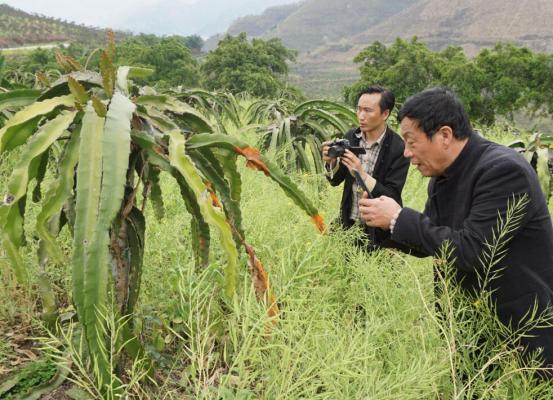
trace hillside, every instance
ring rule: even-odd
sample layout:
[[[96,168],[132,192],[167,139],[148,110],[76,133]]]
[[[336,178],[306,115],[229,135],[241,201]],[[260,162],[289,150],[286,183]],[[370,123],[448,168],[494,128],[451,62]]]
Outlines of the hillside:
[[[500,41],[507,41],[539,51],[553,52],[553,0],[446,0],[420,0],[410,7],[352,38],[352,43],[363,44],[377,40],[388,42],[396,37],[406,38],[416,36],[434,48],[442,48],[451,44],[462,45],[469,53],[483,47],[491,46]]]
[[[250,36],[260,36],[273,29],[280,23],[301,7],[301,3],[293,3],[293,4],[271,7],[267,9],[260,15],[250,15],[240,18],[231,24],[231,25],[227,31],[227,33],[233,36],[245,31]]]
[[[77,42],[86,45],[99,45],[105,43],[106,30],[82,25],[79,25],[59,19],[36,14],[31,14],[11,7],[5,4],[0,4],[0,48],[27,46],[37,44],[42,44],[66,42]],[[121,32],[117,32],[115,36],[119,39],[129,34]]]
[[[228,32],[234,34],[243,30],[253,37],[280,37],[285,45],[300,50],[297,64],[291,66],[291,81],[313,95],[339,95],[343,87],[356,81],[358,76],[357,67],[352,60],[363,48],[376,40],[389,44],[397,37],[406,38],[417,37],[434,49],[441,49],[451,45],[461,45],[469,55],[475,55],[482,47],[492,47],[495,43],[506,41],[538,51],[553,52],[553,0],[397,0],[393,1],[377,0],[364,1],[358,0],[305,0],[288,14],[267,23],[268,10],[260,16],[244,18],[232,25]]]
[[[366,30],[367,26],[389,18],[417,1],[415,0],[396,0],[392,2],[388,0],[350,0],[346,1],[330,0],[308,0],[300,3],[283,19],[273,26],[268,25],[266,30],[260,34],[258,27],[264,24],[258,21],[267,18],[264,14],[256,18],[250,18],[246,21],[239,21],[241,30],[247,32],[251,36],[262,36],[279,37],[289,47],[303,51],[309,51],[330,43],[343,40]],[[238,32],[237,25],[232,25],[227,32]]]
[[[470,49],[493,45],[499,41],[508,41],[540,51],[553,51],[553,0],[397,0],[393,1],[379,0],[366,1],[360,0],[307,0],[289,9],[288,15],[281,13],[279,18],[268,19],[271,9],[256,17],[252,16],[236,21],[227,32],[234,34],[244,31],[251,36],[280,37],[287,46],[304,52],[321,51],[321,47],[348,49],[355,46],[367,44],[377,40],[390,44],[396,37],[409,38],[415,35],[435,48],[442,48],[452,44],[463,45]]]

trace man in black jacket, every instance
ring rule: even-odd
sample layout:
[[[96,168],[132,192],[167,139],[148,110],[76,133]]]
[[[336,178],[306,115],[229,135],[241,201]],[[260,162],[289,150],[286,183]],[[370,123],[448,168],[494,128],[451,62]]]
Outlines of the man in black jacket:
[[[372,86],[359,91],[357,98],[357,115],[360,126],[347,132],[345,139],[349,140],[350,145],[355,147],[362,146],[366,152],[358,157],[347,149],[341,158],[335,159],[328,157],[329,142],[323,143],[323,159],[326,163],[327,177],[332,186],[336,186],[344,182],[340,214],[341,225],[346,229],[359,222],[358,203],[362,195],[362,191],[353,176],[353,170],[358,172],[373,196],[385,195],[391,197],[401,205],[401,193],[404,186],[409,165],[409,161],[403,157],[404,143],[400,136],[387,126],[387,120],[395,104],[395,98],[392,92],[378,86]],[[371,228],[365,226],[365,230],[369,240],[369,248],[377,246],[390,236],[388,231]]]
[[[360,216],[367,225],[392,231],[390,245],[418,256],[434,256],[446,240],[454,247],[453,257],[458,282],[468,291],[479,290],[479,277],[483,272],[482,253],[488,243],[493,243],[493,230],[497,231],[498,215],[504,222],[508,211],[516,202],[524,206],[516,227],[505,240],[505,255],[490,272],[498,275],[489,284],[499,319],[505,324],[518,328],[535,303],[540,313],[553,304],[553,231],[549,211],[535,172],[527,161],[515,151],[482,138],[473,132],[467,115],[458,99],[446,88],[433,88],[414,95],[404,104],[398,116],[401,126],[401,133],[405,140],[405,155],[422,175],[432,177],[428,189],[428,199],[423,213],[403,207],[392,198],[383,196],[376,199],[363,198],[360,202]],[[553,328],[531,329],[531,336],[521,340],[527,352],[542,348],[544,365],[553,365]]]

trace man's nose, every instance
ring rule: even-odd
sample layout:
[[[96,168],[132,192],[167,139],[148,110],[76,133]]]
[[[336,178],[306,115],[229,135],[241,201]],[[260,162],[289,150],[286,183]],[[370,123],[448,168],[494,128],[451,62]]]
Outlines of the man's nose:
[[[404,149],[403,155],[405,158],[409,158],[410,159],[413,155],[411,151],[406,147]]]

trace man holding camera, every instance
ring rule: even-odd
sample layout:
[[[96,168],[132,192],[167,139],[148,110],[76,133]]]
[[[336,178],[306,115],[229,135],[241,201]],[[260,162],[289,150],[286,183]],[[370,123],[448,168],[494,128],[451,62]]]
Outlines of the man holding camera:
[[[516,329],[523,324],[535,305],[539,314],[553,304],[553,230],[549,211],[535,172],[527,161],[514,150],[489,141],[474,133],[463,106],[452,92],[444,88],[432,88],[419,93],[408,99],[400,111],[398,117],[405,142],[405,155],[423,176],[432,177],[428,187],[428,199],[423,214],[409,208],[402,208],[398,201],[387,195],[369,200],[366,195],[360,202],[360,217],[369,226],[391,231],[391,238],[386,245],[422,257],[435,255],[446,241],[453,245],[452,263],[456,269],[457,281],[466,290],[473,293],[479,291],[486,266],[481,257],[488,244],[492,244],[497,235],[499,216],[505,224],[508,213],[512,216],[516,202],[520,208],[516,223],[502,240],[503,251],[490,272],[496,276],[484,288],[491,292],[499,319],[506,325],[511,325]],[[535,327],[521,341],[527,352],[542,348],[544,365],[553,365],[553,327]]]
[[[322,153],[327,172],[327,178],[332,186],[336,186],[344,182],[340,214],[340,222],[344,229],[348,229],[356,223],[360,223],[358,203],[361,198],[363,190],[354,177],[356,171],[374,197],[386,195],[401,204],[401,194],[409,167],[409,161],[403,157],[404,144],[400,136],[387,126],[387,120],[395,104],[395,97],[393,93],[378,86],[372,86],[359,91],[357,98],[357,115],[360,127],[351,130],[344,135],[348,143],[323,142]],[[369,250],[378,246],[390,236],[387,230],[371,228],[364,226],[365,231],[369,240]],[[336,152],[328,152],[333,146],[335,151],[340,146],[339,157],[335,157]]]

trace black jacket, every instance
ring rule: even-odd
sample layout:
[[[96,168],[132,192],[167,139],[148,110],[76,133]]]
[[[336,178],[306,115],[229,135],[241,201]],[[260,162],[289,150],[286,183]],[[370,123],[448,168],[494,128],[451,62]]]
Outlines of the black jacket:
[[[373,197],[378,197],[384,195],[395,199],[398,203],[402,204],[401,193],[404,186],[409,166],[409,160],[403,157],[404,147],[404,143],[401,137],[391,129],[387,128],[372,176],[376,179],[377,183],[371,193]],[[341,203],[340,218],[341,225],[346,229],[352,226],[355,222],[350,220],[350,216],[352,207],[352,187],[354,179],[345,165],[341,164],[339,168],[332,178],[327,177],[332,186],[336,186],[344,182],[344,186]],[[384,230],[364,227],[372,243],[377,245],[381,243],[389,237],[389,232]],[[345,136],[349,141],[351,146],[359,146],[360,139],[355,135],[360,132],[360,127],[347,132]]]
[[[473,134],[458,157],[441,178],[431,178],[428,189],[428,200],[423,214],[405,207],[397,220],[391,240],[414,250],[415,255],[428,256],[436,254],[443,242],[449,240],[453,245],[458,280],[465,289],[474,290],[479,288],[478,273],[482,271],[481,256],[486,243],[492,243],[492,230],[497,230],[498,212],[504,221],[510,199],[526,197],[528,201],[518,227],[510,236],[504,257],[493,269],[500,276],[491,282],[489,289],[495,290],[492,295],[500,320],[505,324],[517,324],[537,299],[540,310],[553,303],[553,230],[549,211],[535,172],[524,158],[513,150],[486,140]],[[525,339],[525,344],[530,348],[543,347],[546,363],[553,363],[553,329],[543,329],[532,333],[538,337]]]

